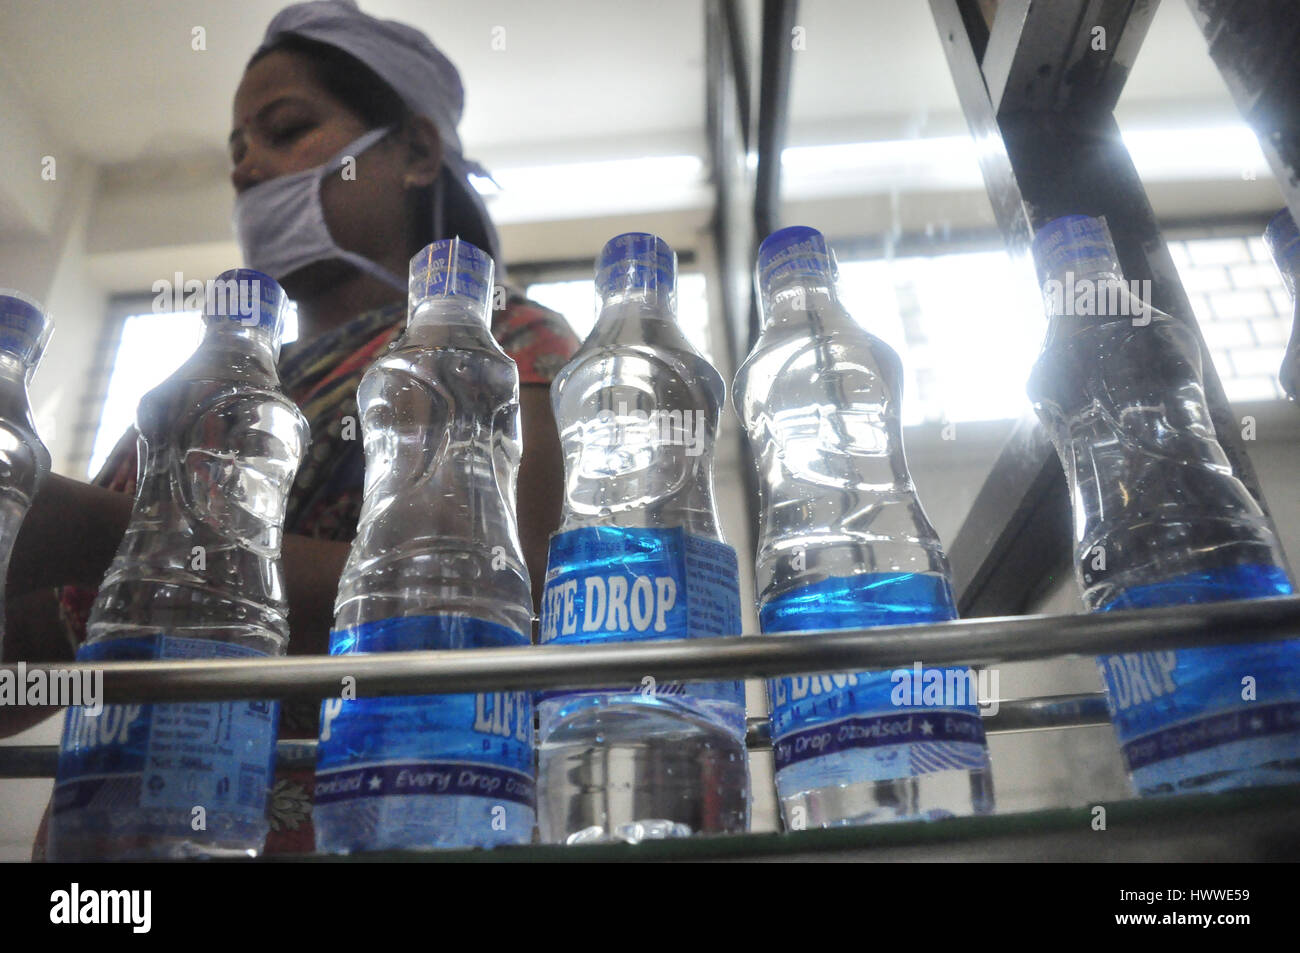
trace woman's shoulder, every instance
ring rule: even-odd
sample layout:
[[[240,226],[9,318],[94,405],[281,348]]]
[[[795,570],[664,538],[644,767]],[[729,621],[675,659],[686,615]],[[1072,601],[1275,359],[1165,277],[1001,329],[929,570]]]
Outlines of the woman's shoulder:
[[[582,344],[566,319],[559,313],[527,297],[518,289],[506,285],[505,306],[494,311],[492,323],[493,335],[518,366],[521,384],[534,383],[549,384]]]

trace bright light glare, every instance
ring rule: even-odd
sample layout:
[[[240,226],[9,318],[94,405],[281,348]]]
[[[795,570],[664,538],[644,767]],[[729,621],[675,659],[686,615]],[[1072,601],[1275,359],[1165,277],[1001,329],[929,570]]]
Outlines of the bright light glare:
[[[968,136],[955,136],[786,148],[782,154],[782,168],[786,191],[804,195],[903,190],[981,188],[982,182],[974,141]]]
[[[1138,130],[1122,133],[1123,141],[1131,156],[1139,176],[1145,180],[1241,179],[1268,174],[1268,166],[1254,132],[1246,124],[1235,123],[1214,127],[1150,130]]]
[[[121,338],[87,472],[91,479],[96,475],[123,434],[133,425],[140,399],[174,372],[196,349],[202,336],[203,324],[201,315],[196,311],[131,315],[124,320]]]
[[[1007,254],[998,251],[840,263],[838,289],[841,302],[858,323],[890,345],[900,356],[904,371],[903,422],[905,426],[941,421],[952,422],[1015,418],[1030,409],[1024,386],[1042,342],[1046,324],[1030,277],[1018,271]]]
[[[487,192],[493,219],[499,224],[529,221],[558,220],[620,213],[691,207],[707,204],[709,192],[705,182],[703,161],[699,156],[677,155],[513,168],[494,171],[494,177],[501,187],[500,193]]]
[[[563,316],[580,340],[585,340],[595,323],[595,299],[594,282],[591,278],[565,281],[541,282],[528,285],[526,293],[529,298]]]
[[[979,165],[980,147],[994,148],[992,139],[978,144],[970,136],[949,136],[785,148],[782,154],[783,191],[787,199],[833,195],[955,189],[983,189],[983,181]],[[1121,133],[1140,177],[1147,181],[1166,181],[1252,178],[1268,174],[1268,166],[1253,131],[1243,123],[1209,127],[1137,130]]]
[[[702,157],[694,155],[670,155],[496,169],[492,179],[471,175],[471,183],[490,201],[493,218],[501,224],[578,218],[588,216],[707,206],[711,198]],[[791,147],[782,151],[783,193],[787,199],[850,194],[874,194],[906,191],[983,189],[979,150],[996,148],[991,138],[977,142],[967,135],[957,135]],[[1244,122],[1217,126],[1134,130],[1121,134],[1142,179],[1149,181],[1255,178],[1269,169],[1253,132]],[[757,162],[752,152],[745,157],[751,170]]]

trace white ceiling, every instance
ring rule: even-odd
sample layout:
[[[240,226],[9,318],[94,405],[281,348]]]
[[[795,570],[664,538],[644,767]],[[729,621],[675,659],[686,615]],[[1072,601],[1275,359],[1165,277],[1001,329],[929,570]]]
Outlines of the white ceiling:
[[[372,14],[404,20],[425,29],[460,68],[468,91],[462,137],[471,155],[511,165],[573,155],[674,152],[704,147],[703,3],[699,0],[662,0],[634,3],[587,0],[480,0],[474,3],[412,0],[361,0]],[[243,67],[281,0],[0,0],[0,67],[36,115],[70,147],[100,165],[162,159],[222,150],[229,121],[230,99]],[[807,48],[795,53],[791,106],[792,142],[845,141],[865,130],[896,128],[895,136],[951,132],[958,105],[926,0],[802,0],[798,15]],[[1168,105],[1223,112],[1231,106],[1183,0],[1167,0],[1158,11],[1121,105],[1148,114]],[[199,25],[206,31],[206,51],[191,50],[192,30]],[[491,49],[493,27],[505,27],[506,50]],[[757,2],[746,3],[751,28],[756,30]]]
[[[795,54],[790,112],[794,134],[801,128],[817,127],[814,134],[835,135],[831,130],[861,120],[886,120],[901,127],[900,135],[925,134],[936,120],[945,130],[948,119],[959,117],[960,107],[927,0],[801,0],[797,20],[806,27],[807,50]],[[1165,0],[1158,7],[1117,110],[1122,125],[1126,116],[1140,122],[1167,109],[1186,114],[1188,106],[1220,114],[1232,108],[1231,100],[1184,0]]]
[[[510,149],[539,143],[702,129],[704,107],[702,5],[696,0],[657,0],[652,4],[611,4],[572,0],[455,3],[412,0],[361,0],[366,12],[405,21],[424,29],[460,69],[468,91],[461,136],[471,150]],[[0,1],[0,67],[71,147],[103,164],[163,158],[225,147],[233,91],[269,20],[284,4],[276,0],[93,0]],[[206,30],[206,52],[190,48],[194,27]],[[505,50],[492,50],[493,27],[504,27]]]
[[[508,191],[490,201],[513,260],[582,257],[602,235],[645,226],[648,213],[682,241],[694,242],[711,209],[705,166],[704,0],[360,0],[364,10],[424,28],[457,65],[468,90],[462,137],[468,153],[499,174]],[[117,283],[133,281],[181,247],[210,250],[186,266],[197,269],[238,255],[229,226],[230,197],[225,149],[231,98],[243,68],[282,0],[0,0],[0,138],[12,132],[16,147],[0,149],[0,244],[20,248],[34,235],[58,234],[52,223],[77,175],[65,175],[64,154],[98,167],[86,250]],[[970,144],[927,0],[800,0],[796,19],[805,47],[793,53],[789,146],[879,143],[884,152],[820,158],[807,168],[788,160],[784,182],[786,211],[837,233],[991,227],[992,217],[973,156],[945,144]],[[1275,208],[1281,199],[1270,174],[1257,160],[1218,145],[1217,130],[1239,119],[1183,0],[1165,0],[1158,10],[1117,112],[1124,133],[1168,127],[1210,129],[1194,150],[1157,136],[1159,146],[1191,164],[1178,188],[1148,188],[1158,215],[1180,218]],[[618,159],[695,156],[694,171],[667,188]],[[60,153],[59,189],[28,185],[36,157]],[[755,76],[761,0],[741,0]],[[928,166],[905,148],[897,157],[888,147],[918,136],[929,139]],[[205,30],[206,50],[191,49],[195,27]],[[505,50],[492,47],[502,27]]]

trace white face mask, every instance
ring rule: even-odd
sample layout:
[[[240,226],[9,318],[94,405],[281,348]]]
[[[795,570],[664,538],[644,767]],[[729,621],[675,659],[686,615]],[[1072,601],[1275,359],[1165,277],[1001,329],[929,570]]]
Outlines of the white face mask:
[[[321,185],[326,176],[337,171],[344,156],[357,156],[378,142],[391,131],[391,127],[371,130],[346,146],[326,162],[313,168],[275,178],[250,187],[235,198],[234,226],[247,266],[266,273],[279,281],[307,265],[326,260],[342,260],[405,293],[407,282],[384,267],[358,254],[339,247],[329,232],[321,199]]]

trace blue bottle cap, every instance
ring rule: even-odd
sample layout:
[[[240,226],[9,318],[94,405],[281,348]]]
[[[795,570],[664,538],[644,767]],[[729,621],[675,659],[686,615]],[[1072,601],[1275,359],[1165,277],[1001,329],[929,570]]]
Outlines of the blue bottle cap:
[[[792,281],[833,287],[838,276],[835,259],[822,234],[818,230],[805,226],[791,226],[772,233],[759,246],[756,267],[756,274],[760,290],[766,295],[780,286]]]
[[[1068,272],[1082,275],[1106,272],[1120,273],[1118,259],[1105,219],[1081,215],[1070,215],[1054,219],[1038,230],[1033,241],[1032,251],[1041,278],[1059,277]]]
[[[52,329],[52,324],[37,301],[18,291],[0,288],[0,350],[17,358],[29,368],[34,368],[39,361]]]
[[[494,262],[490,255],[458,237],[434,242],[423,249],[411,259],[409,269],[409,302],[412,313],[420,302],[435,297],[464,299],[474,304],[480,315],[486,315],[492,295],[494,276]]]
[[[270,276],[257,270],[241,268],[228,270],[206,283],[204,317],[208,323],[225,320],[233,321],[248,327],[260,327],[270,331],[277,342],[282,329],[283,316],[288,300],[283,288]]]
[[[595,281],[597,294],[601,299],[613,294],[644,294],[649,300],[663,302],[671,309],[675,308],[677,259],[674,250],[662,239],[650,233],[631,232],[615,236],[606,243],[596,261]]]
[[[1294,296],[1296,292],[1296,276],[1300,269],[1300,231],[1288,209],[1284,208],[1274,215],[1267,226],[1263,237],[1273,259],[1285,282],[1290,293]]]

